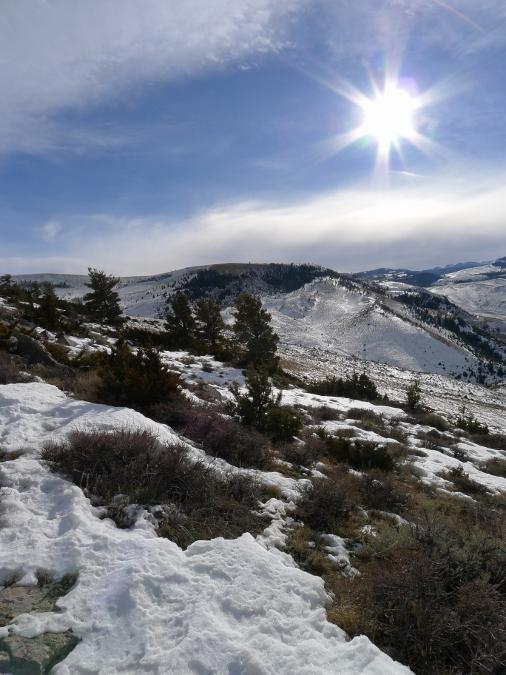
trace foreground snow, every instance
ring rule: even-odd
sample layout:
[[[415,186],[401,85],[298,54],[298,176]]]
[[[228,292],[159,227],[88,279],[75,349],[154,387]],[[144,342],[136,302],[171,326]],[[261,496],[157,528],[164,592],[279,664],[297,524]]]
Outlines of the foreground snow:
[[[48,631],[73,630],[81,642],[53,672],[58,673],[210,673],[245,674],[276,673],[402,674],[410,671],[390,659],[363,636],[347,642],[344,633],[326,620],[324,582],[288,564],[283,557],[270,552],[247,534],[235,540],[218,539],[197,542],[184,551],[170,541],[156,537],[148,520],[142,516],[133,530],[118,530],[110,520],[102,520],[78,487],[50,473],[37,457],[37,450],[46,439],[61,436],[75,427],[143,425],[156,431],[168,441],[176,434],[132,411],[73,401],[50,385],[33,383],[0,386],[0,446],[7,454],[23,448],[25,454],[0,464],[1,503],[0,556],[0,582],[16,570],[23,572],[20,584],[34,584],[36,570],[42,568],[57,576],[70,572],[78,573],[78,580],[71,592],[57,602],[60,611],[19,616],[9,629],[29,637]]]

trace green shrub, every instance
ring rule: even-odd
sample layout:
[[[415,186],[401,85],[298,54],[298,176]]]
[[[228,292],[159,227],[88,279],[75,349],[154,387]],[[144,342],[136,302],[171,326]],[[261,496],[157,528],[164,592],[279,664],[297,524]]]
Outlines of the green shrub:
[[[236,401],[230,406],[230,411],[242,424],[253,427],[265,434],[274,442],[279,443],[290,441],[300,430],[302,423],[298,415],[289,408],[280,406],[281,394],[274,395],[273,389],[268,373],[264,371],[257,371],[249,369],[246,374],[246,393],[241,393],[237,385],[232,385],[231,390]]]
[[[406,406],[408,410],[415,411],[422,409],[422,394],[419,381],[415,379],[408,387],[406,391]]]
[[[166,401],[179,393],[179,379],[174,373],[169,373],[166,367],[162,364],[159,353],[153,349],[139,350],[136,354],[132,353],[126,343],[119,341],[103,366],[100,370],[101,382],[98,389],[98,395],[103,402],[113,405],[129,406],[144,412],[149,406]]]
[[[467,412],[464,405],[455,421],[455,426],[466,431],[470,434],[483,435],[488,435],[489,430],[487,425],[478,421],[476,417],[471,413]]]
[[[392,471],[394,467],[394,462],[393,458],[386,447],[373,443],[365,441],[351,440],[347,438],[339,437],[329,437],[326,442],[326,447],[328,455],[336,461],[345,463],[357,470],[366,470],[376,468],[385,471]]]
[[[263,432],[275,443],[282,443],[291,441],[301,431],[302,423],[300,417],[288,407],[279,407],[274,407],[266,414],[263,425]]]
[[[364,373],[360,374],[355,373],[349,378],[345,379],[332,376],[322,380],[313,382],[309,385],[308,390],[312,393],[324,396],[346,397],[359,400],[374,401],[382,399],[373,381]]]
[[[469,474],[464,471],[463,467],[459,465],[459,466],[450,469],[442,474],[442,477],[454,483],[458,490],[466,494],[475,495],[486,494],[488,491],[486,487],[470,478]]]

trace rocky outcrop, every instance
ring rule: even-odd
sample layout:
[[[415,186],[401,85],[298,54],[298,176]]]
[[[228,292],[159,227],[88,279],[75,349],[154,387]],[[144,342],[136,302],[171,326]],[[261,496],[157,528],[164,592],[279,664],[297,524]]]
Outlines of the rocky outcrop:
[[[16,333],[10,339],[9,343],[11,352],[25,359],[30,364],[40,364],[64,371],[70,370],[68,367],[60,363],[52,356],[41,342],[30,336],[20,333]]]

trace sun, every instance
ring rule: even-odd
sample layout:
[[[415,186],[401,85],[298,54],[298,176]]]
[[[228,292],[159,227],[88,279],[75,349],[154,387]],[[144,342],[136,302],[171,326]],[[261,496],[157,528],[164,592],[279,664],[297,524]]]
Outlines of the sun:
[[[444,155],[444,148],[422,131],[428,127],[427,122],[429,118],[425,109],[453,93],[452,87],[442,82],[421,93],[414,79],[407,77],[400,78],[395,74],[386,75],[382,87],[371,77],[371,93],[367,95],[349,82],[341,78],[327,85],[333,92],[345,98],[357,108],[359,113],[358,124],[343,133],[339,133],[324,140],[319,146],[318,154],[321,159],[327,158],[362,140],[371,139],[376,147],[375,176],[387,180],[391,169],[392,155],[396,155],[401,167],[405,168],[406,157],[404,151],[404,146],[409,145],[429,156],[436,157]],[[361,143],[359,147],[366,148],[369,144]]]
[[[373,136],[381,148],[389,148],[392,144],[397,145],[401,139],[413,140],[416,136],[415,121],[415,113],[417,106],[417,101],[406,91],[395,86],[386,88],[371,99],[367,98],[360,103],[363,111],[363,123],[359,130],[362,136]]]

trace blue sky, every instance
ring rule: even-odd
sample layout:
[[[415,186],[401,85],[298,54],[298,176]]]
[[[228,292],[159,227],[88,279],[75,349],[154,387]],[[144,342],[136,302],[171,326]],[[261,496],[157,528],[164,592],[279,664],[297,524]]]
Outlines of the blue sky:
[[[82,272],[92,264],[120,274],[150,274],[190,265],[229,261],[306,261],[351,271],[379,266],[430,266],[466,259],[487,259],[506,254],[506,87],[506,3],[498,0],[180,0],[4,0],[0,9],[0,269],[11,272]],[[379,140],[367,132],[354,143],[336,152],[333,140],[362,125],[363,110],[344,95],[347,83],[373,99],[372,80],[382,88],[386,70],[391,82],[421,102],[412,122],[424,143],[423,151],[407,138],[399,139],[403,159],[394,153],[380,171],[374,170]]]

